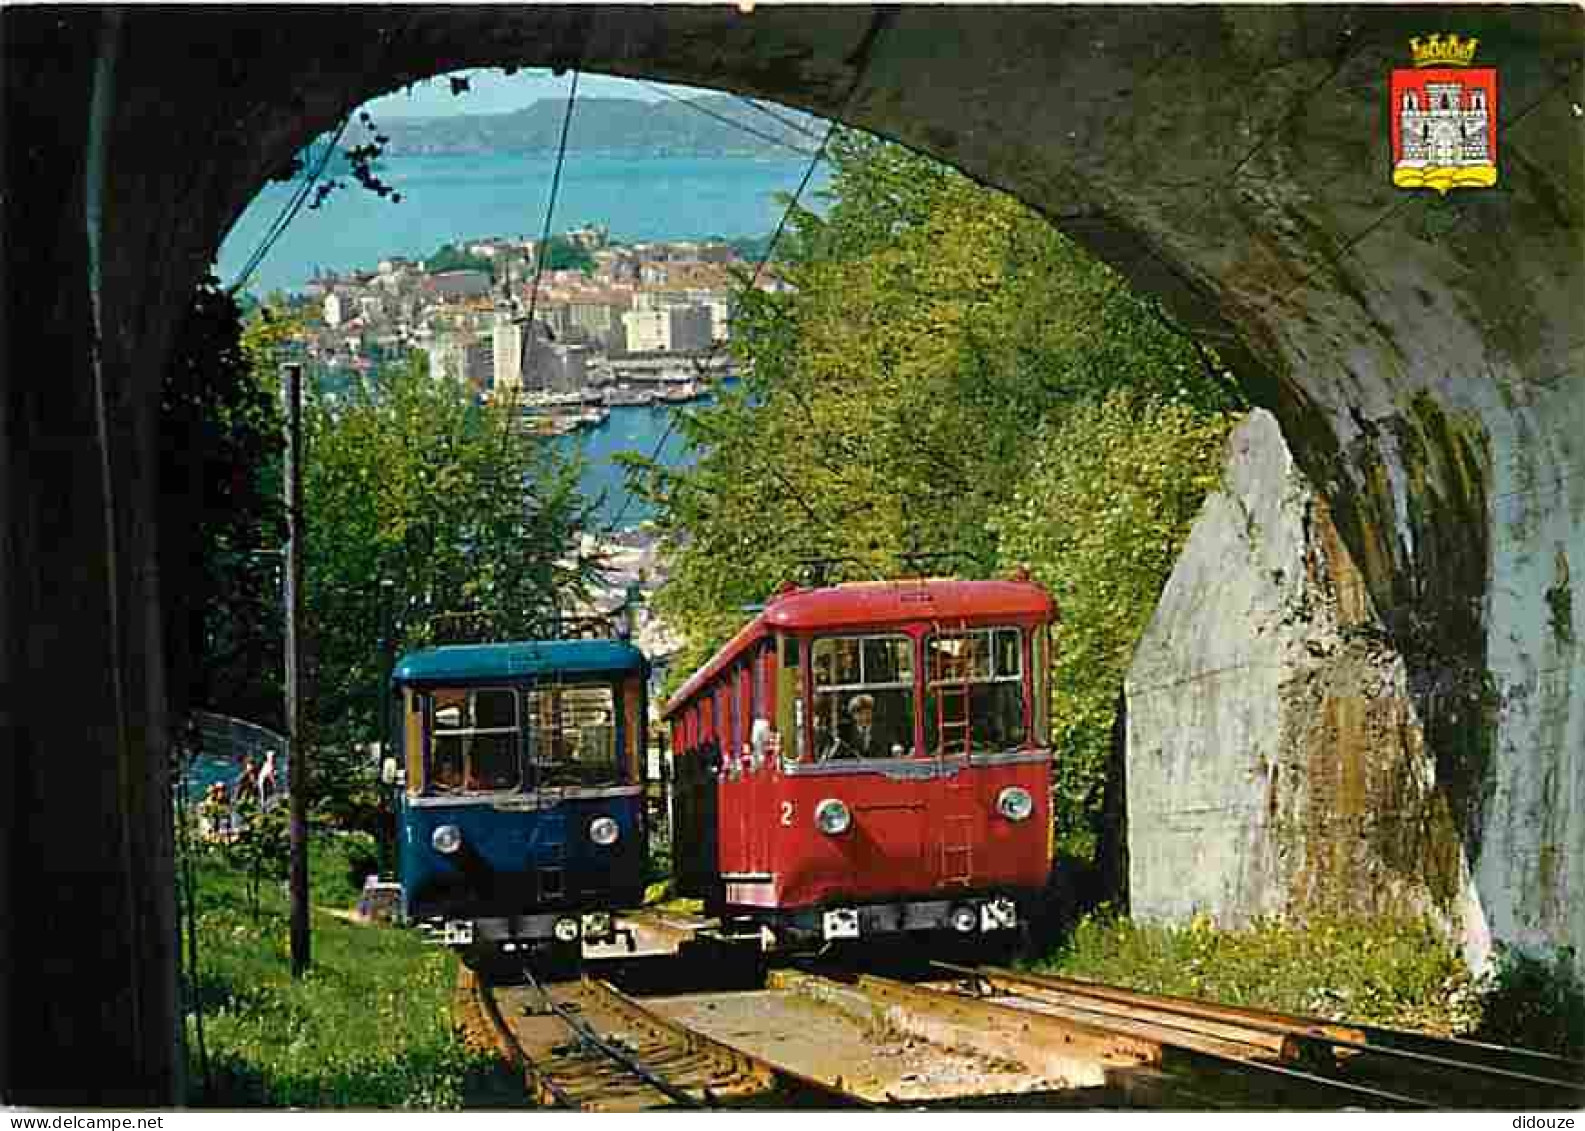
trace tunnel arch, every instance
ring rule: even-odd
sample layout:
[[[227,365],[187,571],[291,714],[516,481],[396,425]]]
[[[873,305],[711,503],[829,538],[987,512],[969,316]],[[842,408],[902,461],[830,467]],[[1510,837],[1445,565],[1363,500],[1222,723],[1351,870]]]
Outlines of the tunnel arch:
[[[3,456],[0,680],[36,704],[67,682],[82,689],[82,708],[62,720],[6,708],[0,732],[12,754],[0,815],[8,840],[0,896],[8,923],[35,914],[49,932],[6,931],[0,943],[0,1090],[10,1096],[59,1096],[62,1049],[102,1048],[121,1066],[96,1086],[104,1102],[169,1099],[178,1079],[171,905],[157,890],[172,857],[161,771],[165,747],[152,532],[154,403],[177,312],[228,228],[273,170],[357,105],[416,79],[472,66],[557,66],[725,89],[842,119],[935,155],[1038,209],[1217,348],[1279,422],[1297,458],[1328,502],[1382,622],[1408,662],[1413,700],[1466,855],[1467,889],[1491,935],[1520,942],[1585,943],[1585,823],[1585,662],[1581,653],[1585,535],[1585,398],[1578,310],[1585,309],[1585,132],[1580,124],[1585,17],[1570,7],[1437,9],[1435,22],[1481,41],[1481,62],[1500,69],[1498,187],[1443,197],[1394,189],[1387,158],[1387,76],[1433,16],[1423,7],[738,8],[734,7],[6,9],[6,244],[9,379],[0,409]],[[99,971],[33,1032],[17,1020],[90,961]],[[1544,857],[1528,824],[1542,810],[1564,851]],[[111,831],[102,845],[71,835],[74,820]],[[1517,894],[1526,885],[1546,888],[1545,904]]]

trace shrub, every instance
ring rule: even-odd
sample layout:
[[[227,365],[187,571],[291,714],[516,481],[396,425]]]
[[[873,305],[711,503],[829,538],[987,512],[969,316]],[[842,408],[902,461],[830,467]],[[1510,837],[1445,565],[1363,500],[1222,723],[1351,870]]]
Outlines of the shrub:
[[[1574,948],[1564,947],[1550,961],[1508,948],[1500,948],[1492,970],[1480,981],[1481,1021],[1475,1036],[1494,1043],[1514,1045],[1573,1058],[1585,1056],[1585,984],[1574,970]]]
[[[1298,924],[1261,918],[1240,929],[1219,928],[1202,915],[1185,925],[1137,924],[1104,908],[1082,920],[1057,951],[1034,965],[1039,969],[1120,984],[1143,991],[1203,998],[1239,1005],[1450,1034],[1469,1031],[1478,1019],[1474,980],[1455,951],[1435,927],[1422,919],[1391,917],[1317,917]]]

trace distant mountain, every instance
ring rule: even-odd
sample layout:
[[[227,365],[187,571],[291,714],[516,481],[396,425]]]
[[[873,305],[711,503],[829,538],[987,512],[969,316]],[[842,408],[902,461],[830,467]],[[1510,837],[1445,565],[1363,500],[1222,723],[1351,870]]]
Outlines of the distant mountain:
[[[568,150],[685,155],[791,156],[788,145],[812,154],[826,125],[821,119],[775,105],[765,113],[732,96],[709,95],[684,103],[605,98],[580,98],[574,107],[568,138]],[[541,100],[522,110],[505,114],[462,115],[444,118],[377,118],[376,128],[389,138],[388,155],[472,155],[495,152],[554,152],[560,139],[565,106],[563,101]]]

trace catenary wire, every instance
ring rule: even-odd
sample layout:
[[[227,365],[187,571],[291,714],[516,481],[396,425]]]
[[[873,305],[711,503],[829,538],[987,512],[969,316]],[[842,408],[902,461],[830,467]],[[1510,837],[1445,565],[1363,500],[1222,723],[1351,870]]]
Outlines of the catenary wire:
[[[684,98],[648,82],[642,82],[644,86],[658,94],[706,116],[772,145],[787,149],[805,157],[811,156],[809,151],[768,133],[759,130],[742,122],[704,107],[697,102]]]
[[[574,68],[563,119],[557,153],[542,231],[541,241],[535,257],[536,267],[530,290],[527,327],[529,338],[528,352],[532,355],[534,340],[534,321],[540,284],[548,257],[550,233],[569,136],[570,124],[577,94],[579,71]]]
[[[246,285],[276,243],[293,222],[316,183],[323,174],[351,119],[349,114],[337,128],[316,165],[267,230],[259,245],[248,259],[234,284],[229,288],[228,293],[234,296]]]
[[[751,290],[756,287],[784,231],[789,218],[798,205],[800,197],[806,188],[818,163],[823,159],[827,146],[838,125],[834,120],[829,126],[818,148],[812,156],[798,185],[784,210],[776,228],[757,264],[746,288]],[[676,425],[681,413],[673,411],[666,427],[650,455],[649,462],[655,463]],[[616,516],[607,526],[607,532],[613,533],[617,531],[633,500],[633,491],[624,487],[624,501]],[[715,342],[711,347],[703,361],[695,363],[699,372],[707,371],[724,342]]]
[[[755,100],[742,95],[733,94],[733,98],[752,109],[770,118],[788,128],[817,143],[822,140],[819,133],[796,121],[775,111]]]
[[[843,99],[841,110],[828,123],[824,134],[782,215],[772,236],[758,262],[747,289],[756,287],[765,268],[770,260],[790,218],[819,163],[823,159],[838,126],[848,115],[858,91],[875,55],[875,46],[891,16],[890,11],[876,11],[855,54],[857,64],[853,78]],[[673,410],[667,427],[652,451],[649,462],[654,464],[675,427],[679,414]],[[606,528],[608,534],[617,531],[633,499],[633,492],[624,486],[624,501],[615,518]],[[703,365],[708,366],[724,342],[713,343]],[[793,492],[807,512],[814,513],[806,501]],[[673,100],[677,97],[658,87],[651,88]]]

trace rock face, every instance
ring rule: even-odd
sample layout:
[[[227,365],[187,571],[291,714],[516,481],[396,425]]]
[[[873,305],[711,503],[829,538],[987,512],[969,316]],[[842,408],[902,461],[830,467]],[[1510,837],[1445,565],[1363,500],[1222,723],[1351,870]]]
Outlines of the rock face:
[[[460,68],[552,66],[710,86],[834,116],[928,151],[1043,211],[1212,344],[1277,420],[1355,564],[1375,615],[1403,661],[1405,749],[1420,741],[1435,769],[1428,820],[1453,829],[1484,928],[1499,939],[1585,945],[1585,408],[1579,314],[1585,303],[1585,14],[1576,5],[1436,8],[1417,6],[757,6],[95,6],[8,5],[0,9],[6,139],[1,200],[8,360],[0,405],[0,749],[6,754],[0,813],[0,1093],[19,1102],[168,1106],[180,1081],[165,698],[155,529],[159,381],[178,315],[228,228],[267,179],[364,100]],[[1389,71],[1407,63],[1408,40],[1436,30],[1480,39],[1479,64],[1498,68],[1496,187],[1441,196],[1392,186],[1385,100]],[[1362,684],[1325,691],[1339,735],[1365,736],[1393,725]],[[1338,778],[1336,805],[1351,804],[1370,759]],[[55,702],[70,688],[69,711],[15,708]],[[87,1058],[101,1067],[89,1084],[74,1069]]]
[[[1427,746],[1424,722],[1405,659],[1393,644],[1323,499],[1295,463],[1272,416],[1257,410],[1231,434],[1222,487],[1209,496],[1137,651],[1126,681],[1129,891],[1133,913],[1143,919],[1181,921],[1199,912],[1231,925],[1258,915],[1300,916],[1311,911],[1420,911],[1440,921],[1461,941],[1467,959],[1478,968],[1490,957],[1494,924],[1525,924],[1501,936],[1507,942],[1544,945],[1579,936],[1578,909],[1558,900],[1555,887],[1527,882],[1483,883],[1494,870],[1526,882],[1543,860],[1558,869],[1573,847],[1559,835],[1579,813],[1574,789],[1533,778],[1533,759],[1494,758],[1489,787],[1496,798],[1525,797],[1528,820],[1503,823],[1498,862],[1491,841],[1471,858],[1456,822],[1453,790]]]

